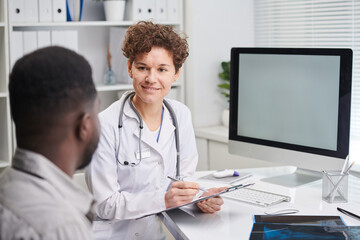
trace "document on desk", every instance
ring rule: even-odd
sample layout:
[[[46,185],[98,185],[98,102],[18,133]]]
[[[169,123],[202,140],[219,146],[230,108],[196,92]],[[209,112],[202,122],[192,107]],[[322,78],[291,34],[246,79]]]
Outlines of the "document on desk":
[[[216,197],[229,192],[235,191],[239,189],[253,185],[254,185],[254,183],[251,183],[247,184],[241,184],[227,188],[226,190],[213,194],[208,196],[202,197],[197,198],[190,202],[179,206],[165,209],[161,211],[145,215],[137,219],[140,219],[148,216],[160,214],[160,213],[168,211],[175,209],[184,207],[210,198]]]
[[[355,227],[346,225],[339,216],[305,215],[295,215],[291,216],[285,215],[274,216],[266,215],[254,215],[254,223],[249,240],[275,239],[328,239],[358,239],[360,232],[360,226]]]
[[[344,222],[343,221],[340,217],[341,216],[332,216],[328,215],[324,216],[318,215],[291,215],[293,216],[285,215],[255,215],[254,218],[254,222],[257,223],[265,223],[263,224],[269,223],[276,224],[299,225],[308,225],[331,226],[345,226]]]
[[[359,239],[360,233],[360,226],[331,226],[309,225],[294,225],[284,224],[262,223],[256,223],[254,224],[249,240],[261,240],[266,239],[270,240],[287,239],[331,239],[338,240]]]

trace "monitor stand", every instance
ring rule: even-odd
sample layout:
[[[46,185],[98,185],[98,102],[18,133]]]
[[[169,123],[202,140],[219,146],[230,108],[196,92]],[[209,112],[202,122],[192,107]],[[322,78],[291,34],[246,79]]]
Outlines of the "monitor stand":
[[[261,181],[263,181],[283,186],[292,188],[307,184],[321,179],[323,175],[319,172],[304,169],[298,168],[297,169],[294,173],[283,175],[266,178],[261,179]]]

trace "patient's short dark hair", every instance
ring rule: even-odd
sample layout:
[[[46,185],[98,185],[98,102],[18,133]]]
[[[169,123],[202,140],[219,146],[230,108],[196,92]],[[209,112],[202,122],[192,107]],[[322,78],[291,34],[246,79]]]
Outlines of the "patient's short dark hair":
[[[10,75],[9,88],[11,113],[16,126],[24,126],[34,124],[50,124],[60,121],[62,116],[87,106],[87,104],[92,104],[97,94],[92,78],[92,71],[90,66],[86,59],[73,51],[60,47],[46,47],[38,50],[26,55],[17,61],[14,66]]]

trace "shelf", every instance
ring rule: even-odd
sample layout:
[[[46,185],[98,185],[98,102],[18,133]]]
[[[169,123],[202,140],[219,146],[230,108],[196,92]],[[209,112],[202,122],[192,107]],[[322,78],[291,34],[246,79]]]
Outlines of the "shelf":
[[[5,27],[5,23],[4,22],[0,22],[0,27]]]
[[[215,126],[198,128],[195,129],[195,133],[196,137],[208,139],[220,142],[227,143],[228,143],[228,133],[229,129],[227,127],[220,125],[219,126]]]
[[[120,26],[128,27],[132,25],[138,21],[84,21],[79,21],[77,22],[45,22],[23,23],[12,23],[11,25],[14,29],[15,30],[20,30],[24,28],[43,28],[52,27],[50,28],[59,27],[87,27],[108,26],[112,26],[116,27],[117,26],[122,27]],[[159,22],[159,23],[167,25],[178,25],[181,23],[175,22]]]
[[[0,93],[0,98],[6,98],[7,97],[7,93],[1,92]]]

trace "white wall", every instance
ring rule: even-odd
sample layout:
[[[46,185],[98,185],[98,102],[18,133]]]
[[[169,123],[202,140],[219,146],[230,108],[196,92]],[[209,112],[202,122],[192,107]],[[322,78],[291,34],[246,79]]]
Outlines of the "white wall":
[[[231,47],[253,47],[254,41],[253,0],[226,0],[222,1],[206,0],[185,0],[184,18],[185,20],[185,32],[188,36],[190,54],[186,64],[186,103],[192,110],[194,126],[198,127],[216,125],[220,124],[222,111],[227,105],[225,98],[221,95],[217,85],[221,82],[217,74],[221,71],[221,61],[230,61],[230,51]]]

